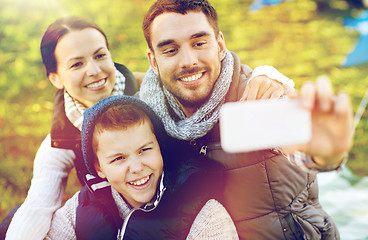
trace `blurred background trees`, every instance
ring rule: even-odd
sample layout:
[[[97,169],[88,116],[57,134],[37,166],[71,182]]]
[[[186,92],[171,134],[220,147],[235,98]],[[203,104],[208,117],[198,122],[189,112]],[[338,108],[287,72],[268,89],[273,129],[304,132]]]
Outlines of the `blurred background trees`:
[[[30,184],[34,156],[40,144],[50,129],[55,90],[45,75],[39,51],[40,40],[48,25],[60,17],[70,15],[79,15],[95,21],[107,34],[114,61],[125,64],[133,71],[145,72],[149,66],[145,56],[147,48],[141,28],[143,16],[153,0],[112,0],[108,1],[88,0],[0,0],[0,190],[1,194],[0,205],[0,220],[4,217],[10,209],[23,202]],[[253,0],[211,0],[219,15],[220,28],[224,34],[228,49],[237,53],[243,62],[253,68],[260,65],[271,65],[295,81],[297,90],[305,80],[314,80],[321,75],[326,75],[331,79],[336,89],[347,91],[351,96],[356,111],[368,85],[368,64],[343,68],[342,63],[359,38],[359,32],[346,28],[342,23],[344,17],[354,17],[364,10],[362,1],[330,0],[304,0],[286,1],[277,5],[264,7],[256,11],[248,11]],[[366,111],[357,128],[354,147],[350,153],[348,165],[356,175],[368,175],[368,168],[364,157],[368,155],[367,139],[368,120]],[[74,173],[71,173],[65,198],[69,197],[80,187]]]

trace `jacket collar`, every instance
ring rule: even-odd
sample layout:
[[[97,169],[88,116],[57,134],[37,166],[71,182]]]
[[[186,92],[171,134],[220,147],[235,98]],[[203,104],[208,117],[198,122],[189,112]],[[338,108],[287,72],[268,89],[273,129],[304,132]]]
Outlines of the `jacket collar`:
[[[118,230],[118,234],[117,238],[118,240],[122,240],[124,237],[125,231],[131,216],[135,211],[139,211],[148,212],[155,210],[161,200],[166,189],[166,187],[164,185],[164,174],[163,172],[159,186],[157,189],[156,194],[153,199],[149,202],[138,208],[135,208],[131,209],[129,213],[124,218],[124,222],[122,228]]]

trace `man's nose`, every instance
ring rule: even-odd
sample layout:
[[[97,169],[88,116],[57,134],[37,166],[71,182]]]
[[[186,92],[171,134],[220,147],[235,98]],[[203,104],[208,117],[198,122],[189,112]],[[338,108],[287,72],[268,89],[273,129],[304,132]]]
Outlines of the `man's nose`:
[[[183,68],[189,68],[197,65],[198,63],[198,59],[196,54],[194,50],[189,47],[183,47],[180,52],[180,61],[179,66]]]

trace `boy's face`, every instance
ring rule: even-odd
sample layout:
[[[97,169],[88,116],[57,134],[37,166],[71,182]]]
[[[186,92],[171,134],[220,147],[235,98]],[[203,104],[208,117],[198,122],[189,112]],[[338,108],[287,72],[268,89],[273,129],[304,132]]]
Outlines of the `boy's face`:
[[[99,163],[95,164],[96,171],[101,178],[106,178],[114,189],[124,196],[124,197],[132,207],[139,207],[151,200],[155,194],[157,186],[163,171],[163,161],[158,142],[155,135],[152,131],[150,122],[146,119],[143,123],[134,125],[126,129],[112,130],[106,130],[94,137],[97,143],[97,149],[96,153]]]

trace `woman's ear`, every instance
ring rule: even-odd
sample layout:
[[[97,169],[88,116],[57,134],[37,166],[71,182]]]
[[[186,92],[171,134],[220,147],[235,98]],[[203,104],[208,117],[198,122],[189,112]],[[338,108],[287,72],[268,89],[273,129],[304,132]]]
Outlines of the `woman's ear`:
[[[100,166],[98,162],[98,160],[96,160],[94,164],[95,169],[97,173],[100,178],[104,179],[106,178],[104,174],[101,170]]]
[[[55,87],[59,89],[63,89],[64,87],[60,80],[60,79],[57,73],[50,73],[48,77],[50,81]]]

